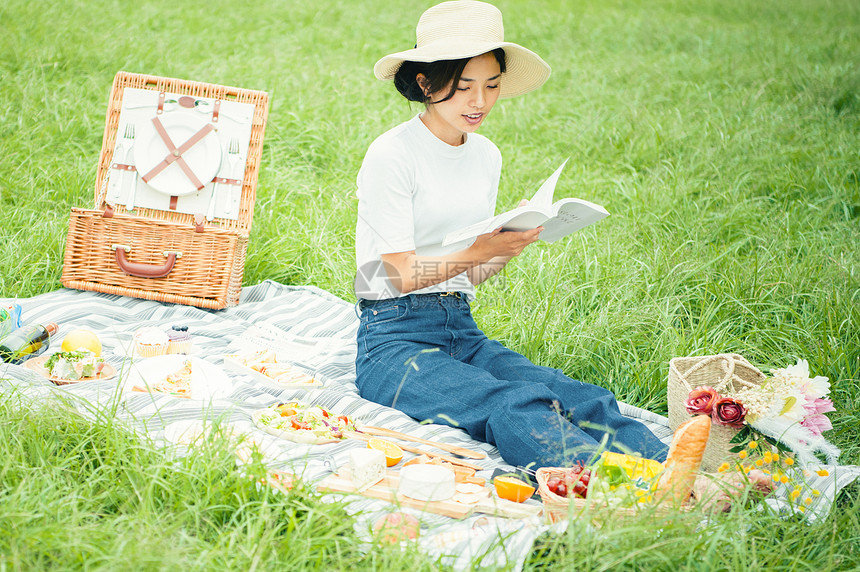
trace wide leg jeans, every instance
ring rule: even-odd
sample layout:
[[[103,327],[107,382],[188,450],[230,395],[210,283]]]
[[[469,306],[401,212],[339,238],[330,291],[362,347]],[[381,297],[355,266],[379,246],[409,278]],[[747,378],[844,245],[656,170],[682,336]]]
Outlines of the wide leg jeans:
[[[579,461],[586,463],[603,447],[615,451],[641,453],[644,457],[664,461],[667,447],[642,424],[621,414],[615,396],[605,388],[571,379],[559,370],[534,364],[523,356],[486,337],[476,325],[467,300],[454,295],[421,294],[360,303],[360,324],[357,335],[356,382],[361,396],[374,402],[396,408],[416,419],[460,427],[472,437],[495,445],[506,462],[515,466],[567,466]]]

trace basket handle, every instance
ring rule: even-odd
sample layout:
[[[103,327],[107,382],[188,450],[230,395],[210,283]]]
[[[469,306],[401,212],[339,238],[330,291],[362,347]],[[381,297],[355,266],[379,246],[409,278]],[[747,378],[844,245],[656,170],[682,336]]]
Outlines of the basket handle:
[[[714,384],[714,388],[718,390],[722,390],[734,376],[735,362],[732,355],[726,354],[719,354],[706,357],[698,362],[681,375],[680,377],[689,392],[693,389],[687,381],[687,377],[691,374],[711,363],[720,362],[719,367],[725,374],[723,378]]]
[[[129,245],[112,244],[111,249],[115,251],[116,263],[123,272],[129,275],[144,278],[159,278],[167,276],[172,270],[177,259],[181,257],[182,253],[177,251],[165,251],[166,261],[161,265],[154,265],[132,262],[128,260],[127,254],[131,249]]]
[[[732,380],[743,386],[748,387],[754,387],[757,385],[744,379],[735,373],[738,358],[743,361],[741,356],[734,354],[719,354],[706,357],[698,362],[682,374],[676,372],[679,378],[688,391],[692,391],[692,387],[686,379],[689,375],[709,364],[720,361],[719,366],[725,376],[713,385],[714,389],[721,391],[725,389]],[[755,367],[750,366],[759,376],[764,377]]]

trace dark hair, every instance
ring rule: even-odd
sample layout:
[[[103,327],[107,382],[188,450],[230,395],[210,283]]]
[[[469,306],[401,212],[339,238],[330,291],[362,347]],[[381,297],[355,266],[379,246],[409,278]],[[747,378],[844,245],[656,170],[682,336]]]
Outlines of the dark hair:
[[[447,96],[433,103],[438,103],[450,99],[454,94],[463,71],[467,64],[472,58],[453,60],[442,60],[426,63],[422,62],[404,61],[399,68],[394,77],[394,84],[398,91],[408,100],[427,104],[430,103],[430,98],[417,82],[417,74],[423,74],[429,85],[429,93],[433,95],[451,83],[451,89]],[[506,60],[504,51],[501,47],[491,51],[499,64],[501,73],[506,72]]]

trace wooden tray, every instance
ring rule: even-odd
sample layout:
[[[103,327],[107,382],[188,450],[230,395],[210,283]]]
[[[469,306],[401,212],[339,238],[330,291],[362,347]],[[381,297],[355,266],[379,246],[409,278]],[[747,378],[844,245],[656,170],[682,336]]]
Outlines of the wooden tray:
[[[351,480],[334,474],[326,478],[317,485],[318,490],[322,491],[346,493],[354,493],[404,506],[442,515],[457,519],[462,519],[470,515],[474,510],[474,505],[468,505],[451,500],[439,501],[423,501],[410,498],[397,493],[399,482],[399,473],[395,471],[387,471],[386,477],[380,482],[366,489],[359,493]]]
[[[354,493],[408,507],[457,519],[462,519],[471,515],[475,512],[510,518],[525,518],[539,514],[543,508],[537,504],[517,503],[496,497],[492,495],[486,500],[473,504],[464,504],[453,500],[437,501],[423,501],[410,498],[397,493],[400,477],[399,472],[389,470],[381,482],[361,492],[357,492],[356,488],[350,479],[341,477],[335,474],[325,478],[316,486],[320,491],[344,493]]]

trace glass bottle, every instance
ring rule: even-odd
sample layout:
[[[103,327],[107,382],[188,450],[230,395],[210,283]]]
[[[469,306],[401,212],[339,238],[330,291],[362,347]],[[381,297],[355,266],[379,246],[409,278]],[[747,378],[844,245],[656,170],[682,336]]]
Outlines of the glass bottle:
[[[51,322],[44,326],[38,325],[23,326],[9,333],[0,343],[0,361],[7,363],[17,364],[25,360],[39,355],[47,349],[51,336],[56,334],[58,330],[58,324]]]

